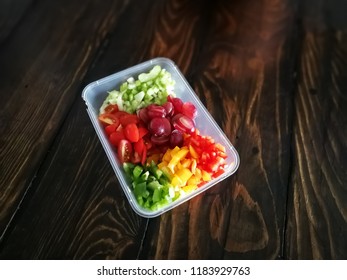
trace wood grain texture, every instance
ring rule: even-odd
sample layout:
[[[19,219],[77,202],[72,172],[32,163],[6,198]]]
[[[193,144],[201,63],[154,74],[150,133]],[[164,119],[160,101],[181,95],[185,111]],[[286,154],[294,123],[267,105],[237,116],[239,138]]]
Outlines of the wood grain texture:
[[[78,1],[42,1],[37,3],[6,43],[1,49],[0,61],[1,89],[2,109],[0,115],[0,173],[0,237],[19,205],[33,178],[51,142],[76,96],[76,91],[82,78],[86,72],[95,52],[111,26],[113,25],[126,1],[108,1],[108,5],[99,5],[97,1],[86,1],[82,7]]]
[[[2,0],[0,3],[0,45],[5,42],[8,37],[18,25],[23,17],[27,14],[28,10],[34,1],[32,0],[18,0],[14,1],[12,0]]]
[[[112,259],[137,258],[146,232],[148,221],[138,216],[132,211],[96,136],[91,124],[85,112],[83,103],[79,98],[75,103],[54,144],[50,149],[50,154],[43,163],[23,206],[24,211],[19,211],[0,249],[0,258],[54,259],[58,258],[79,259]],[[105,49],[101,49],[86,78],[89,82],[137,63],[149,56],[158,56],[162,55],[175,57],[183,53],[170,46],[162,54],[152,50],[163,44],[157,37],[161,24],[153,24],[170,15],[175,20],[191,10],[195,10],[190,1],[167,1],[157,6],[152,6],[150,1],[132,1],[124,11]],[[177,40],[185,41],[192,36],[192,32],[182,37],[182,33],[176,31]],[[152,49],[146,45],[137,52],[139,42],[147,42]],[[143,25],[143,11],[151,15]],[[186,24],[191,28],[188,14]],[[36,217],[34,223],[29,217]],[[189,47],[186,52],[193,53]],[[188,65],[189,60],[181,63]],[[178,4],[186,8],[177,8]]]
[[[91,125],[84,117],[81,122],[81,106],[76,104],[72,110],[76,113],[67,119],[55,146],[51,147],[52,155],[43,164],[40,172],[33,183],[33,191],[28,196],[25,212],[19,212],[16,221],[9,231],[8,237],[3,243],[0,256],[4,258],[109,258],[113,259],[130,258],[136,258],[140,251],[142,240],[146,234],[147,220],[139,217],[132,211],[99,144]],[[193,6],[192,1],[163,1],[159,6],[152,6],[150,1],[144,1],[140,4],[134,1],[126,9],[107,44],[107,49],[103,50],[91,67],[92,69],[87,75],[87,80],[92,81],[100,77],[129,66],[149,57],[154,57],[163,55],[174,59],[185,54],[178,51],[174,44],[165,45],[162,41],[158,39],[163,24],[156,23],[166,20],[170,29],[168,34],[175,34],[176,41],[182,43],[197,40],[201,34],[193,30],[199,30],[194,24],[204,24],[204,21],[197,21],[200,3],[196,1]],[[51,218],[55,223],[48,223],[48,218],[40,213],[46,209],[48,213],[54,213]],[[191,57],[195,49],[187,48],[185,57]],[[91,144],[83,142],[78,138],[87,139],[93,135]],[[178,18],[183,18],[186,22],[181,26],[177,27]],[[138,48],[139,42],[146,42],[150,47]],[[92,177],[86,179],[80,176],[81,170]],[[148,13],[148,21],[143,22],[143,10]],[[29,222],[32,215],[37,216],[36,224]],[[187,67],[191,61],[182,60],[181,64]],[[72,145],[77,154],[71,154],[68,150]],[[76,150],[80,144],[86,147],[80,151]],[[87,191],[82,187],[86,185],[93,186]],[[81,159],[81,166],[76,165],[76,159]],[[185,32],[186,25],[194,31]],[[85,126],[89,128],[87,136],[85,130]],[[68,165],[68,171],[63,166]],[[81,104],[80,99],[76,103]],[[52,198],[47,201],[46,197]],[[48,185],[52,187],[46,189]]]
[[[294,259],[347,259],[347,242],[345,237],[347,233],[347,141],[347,92],[347,21],[340,18],[341,6],[347,8],[341,1],[334,1],[337,6],[331,6],[330,1],[315,1],[314,10],[309,4],[313,1],[307,1],[307,5],[303,7],[304,28],[303,41],[300,61],[299,82],[295,100],[295,113],[294,136],[295,156],[293,170],[293,176],[290,197],[288,227],[286,238],[287,258]]]
[[[23,7],[13,6],[8,0],[0,3],[7,10],[0,13],[6,15],[0,22],[0,92],[1,96],[0,127],[0,259],[315,259],[346,259],[347,210],[346,206],[347,158],[346,151],[347,111],[347,4],[342,0],[295,1],[285,0],[157,0],[129,0],[85,1],[83,6],[76,0],[62,1],[21,0]],[[200,195],[157,218],[146,220],[133,212],[111,167],[85,111],[85,105],[80,96],[85,84],[157,56],[170,57],[182,71],[204,104],[239,152],[241,163],[237,173]]]
[[[286,196],[290,164],[290,141],[292,81],[294,66],[292,58],[295,53],[293,31],[293,24],[295,8],[289,1],[213,1],[209,7],[211,15],[206,36],[198,58],[199,63],[194,66],[193,85],[201,99],[239,151],[241,159],[241,165],[236,175],[229,178],[198,197],[150,222],[141,258],[172,259],[273,258],[282,257],[281,245],[283,238]]]
[[[19,210],[15,226],[9,230],[11,234],[1,247],[0,257],[14,259],[83,259],[136,258],[141,239],[142,230],[139,237],[139,228],[144,228],[146,221],[139,218],[131,209],[107,160],[88,117],[85,111],[85,105],[80,99],[73,107],[73,114],[68,117],[61,134],[57,137],[51,150],[35,180],[26,200],[22,207],[23,211]]]

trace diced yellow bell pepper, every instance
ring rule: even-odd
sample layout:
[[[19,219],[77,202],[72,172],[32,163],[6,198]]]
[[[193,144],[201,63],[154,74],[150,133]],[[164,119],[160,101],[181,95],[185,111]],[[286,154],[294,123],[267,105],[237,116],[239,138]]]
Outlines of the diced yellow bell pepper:
[[[195,190],[196,188],[197,190],[197,186],[195,185],[188,185],[183,187],[182,186],[182,190],[183,190],[187,193],[189,193]]]
[[[198,159],[199,157],[199,156],[195,150],[192,145],[189,145],[189,150],[190,154],[193,158]]]
[[[179,158],[179,160],[182,160],[187,155],[189,151],[186,147],[182,147],[173,157],[175,156]]]
[[[175,153],[172,157],[169,163],[168,162],[168,167],[174,174],[175,172],[175,168],[176,166],[180,161],[182,159],[187,155],[188,151],[188,149],[186,148],[182,148],[182,149]],[[171,153],[172,155],[172,152]]]
[[[210,173],[197,167],[198,161],[199,156],[195,149],[191,145],[188,147],[185,146],[181,148],[177,147],[173,149],[168,149],[165,153],[162,158],[162,162],[157,165],[170,180],[172,185],[176,188],[183,192],[190,192],[196,189],[198,185],[204,182],[210,181],[212,178]],[[189,152],[188,159],[186,157]]]
[[[191,162],[191,170],[194,175],[196,172],[197,163],[195,159],[192,159]]]
[[[191,162],[191,159],[183,159],[181,163],[182,167],[185,168],[190,168],[192,160]]]
[[[193,175],[192,175],[188,181],[187,180],[187,185],[198,185],[200,183],[200,179],[197,179],[197,177]]]
[[[192,175],[191,171],[187,168],[183,168],[183,169],[178,170],[175,175],[179,177],[184,184],[187,182]]]
[[[179,161],[176,166],[177,168],[177,170],[179,170],[183,168],[181,162]]]
[[[164,166],[160,168],[163,173],[168,177],[170,181],[173,179],[173,174],[170,169],[166,166]]]
[[[171,151],[169,148],[164,155],[162,159],[164,161],[169,162],[171,159]]]
[[[195,173],[196,178],[199,180],[201,180],[202,176],[201,170],[198,168],[196,168]]]
[[[179,161],[178,159],[174,157],[174,158],[171,159],[167,166],[171,171],[173,173],[175,173],[175,168],[177,164]]]
[[[204,170],[202,170],[202,177],[203,181],[210,181],[211,179],[211,177],[210,173],[209,173]]]
[[[158,168],[160,169],[164,169],[162,168],[167,167],[168,163],[166,161],[162,161],[162,162],[158,164]]]
[[[180,149],[177,145],[174,149],[170,150],[170,156],[173,157],[179,150],[180,152]]]
[[[182,180],[176,175],[174,175],[172,180],[171,183],[174,187],[178,186],[182,186],[183,184]]]

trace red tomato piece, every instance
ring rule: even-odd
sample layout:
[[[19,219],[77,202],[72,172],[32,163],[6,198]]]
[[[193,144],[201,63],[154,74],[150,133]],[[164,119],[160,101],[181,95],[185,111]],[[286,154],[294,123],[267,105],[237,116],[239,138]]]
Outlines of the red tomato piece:
[[[145,146],[147,150],[151,149],[153,146],[152,142],[148,139],[145,139],[144,142],[145,142]]]
[[[134,143],[139,141],[139,131],[137,125],[134,123],[129,123],[131,124],[127,124],[125,127],[124,133],[126,137],[130,142]]]
[[[119,125],[119,120],[118,123],[114,123],[109,125],[105,127],[105,132],[108,134],[106,135],[111,135],[112,133],[116,131]]]
[[[142,138],[149,132],[145,127],[140,127],[138,128],[139,132],[139,137]]]
[[[104,111],[105,109],[105,113],[111,113],[111,114],[115,113],[119,111],[118,106],[115,104],[111,104],[109,105],[106,107],[105,107]]]
[[[124,139],[120,141],[118,147],[118,153],[117,153],[120,163],[129,162],[131,161],[133,155],[133,151],[131,143],[127,140],[124,140]]]
[[[128,115],[130,114],[124,111],[119,111],[113,114],[115,115],[115,116],[120,119],[120,118],[124,116]]]
[[[124,127],[129,124],[137,124],[139,121],[139,119],[137,115],[133,114],[126,114],[128,115],[124,115],[119,118],[121,125]]]
[[[110,125],[114,123],[119,124],[119,120],[115,115],[107,113],[103,113],[105,114],[98,115],[100,116],[98,117],[102,124],[106,126],[106,125]]]
[[[145,146],[144,145],[143,149],[141,163],[143,165],[145,165],[147,157],[147,150]]]
[[[134,142],[134,150],[141,155],[142,155],[142,153],[145,147],[144,141],[141,137],[135,144]]]
[[[131,161],[133,164],[137,164],[141,162],[141,156],[135,151],[133,154],[132,159],[131,157]]]
[[[109,139],[111,143],[112,144],[117,147],[118,147],[119,144],[121,140],[125,140],[125,136],[123,130],[118,130],[120,131],[116,131],[110,134]]]

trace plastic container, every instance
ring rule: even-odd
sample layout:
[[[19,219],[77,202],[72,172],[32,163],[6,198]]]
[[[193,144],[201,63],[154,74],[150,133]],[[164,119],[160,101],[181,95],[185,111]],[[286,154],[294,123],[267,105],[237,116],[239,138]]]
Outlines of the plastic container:
[[[201,102],[175,64],[170,60],[166,58],[157,58],[142,63],[89,84],[83,89],[82,97],[85,101],[88,114],[106,153],[113,169],[128,199],[131,206],[135,212],[141,216],[148,218],[156,217],[201,193],[233,174],[237,169],[239,165],[239,157],[237,152],[233,146]],[[171,73],[172,77],[176,82],[174,91],[176,95],[184,101],[189,101],[196,105],[198,113],[196,120],[196,126],[200,131],[200,135],[207,135],[212,137],[226,148],[227,158],[227,166],[224,173],[191,193],[156,211],[151,211],[143,208],[138,204],[134,195],[133,196],[132,188],[118,160],[114,149],[108,141],[103,128],[98,119],[99,109],[107,96],[109,90],[118,89],[122,83],[130,77],[137,78],[140,73],[147,72],[152,69],[155,65],[159,65]]]

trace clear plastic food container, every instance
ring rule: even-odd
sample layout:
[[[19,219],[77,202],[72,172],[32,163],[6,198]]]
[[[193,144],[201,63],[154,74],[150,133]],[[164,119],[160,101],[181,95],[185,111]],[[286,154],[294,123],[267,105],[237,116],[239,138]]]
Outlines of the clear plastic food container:
[[[168,211],[205,191],[236,172],[240,162],[238,153],[204,106],[177,67],[172,61],[166,58],[155,58],[101,79],[91,83],[84,88],[82,96],[87,106],[87,111],[112,167],[129,202],[134,211],[141,216],[148,218],[152,218],[160,215]],[[162,208],[155,211],[151,211],[143,208],[139,205],[133,193],[131,183],[125,174],[122,167],[117,158],[116,151],[109,142],[102,125],[98,119],[99,110],[109,91],[115,89],[119,89],[120,85],[130,77],[137,78],[139,74],[150,71],[156,64],[170,72],[175,82],[175,95],[185,101],[190,101],[195,105],[198,113],[195,121],[196,127],[200,132],[200,134],[213,137],[216,142],[222,144],[226,149],[227,158],[225,172],[218,177],[213,179],[198,189]]]

